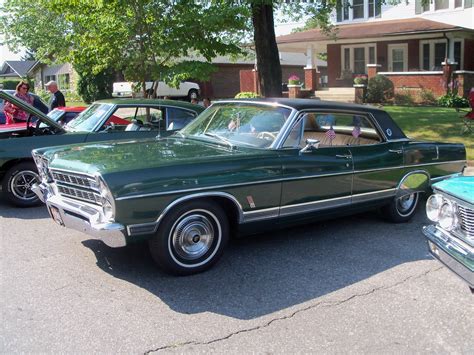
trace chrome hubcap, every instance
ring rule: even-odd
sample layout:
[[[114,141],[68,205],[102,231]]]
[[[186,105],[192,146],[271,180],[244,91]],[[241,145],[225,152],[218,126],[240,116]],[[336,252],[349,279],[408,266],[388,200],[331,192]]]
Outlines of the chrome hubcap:
[[[33,200],[37,198],[36,194],[31,190],[32,184],[38,183],[40,179],[37,173],[33,171],[22,171],[15,175],[12,179],[10,183],[10,189],[13,195],[17,198],[22,200],[29,201]]]
[[[209,219],[205,216],[200,214],[191,214],[182,219],[175,227],[172,237],[172,242],[173,248],[178,256],[187,260],[195,260],[206,254],[209,250],[214,240],[215,233],[213,225]]]
[[[409,194],[411,195],[406,195],[402,197],[397,200],[397,208],[398,212],[402,215],[404,215],[410,212],[411,212],[412,209],[415,203],[417,198],[417,194]]]

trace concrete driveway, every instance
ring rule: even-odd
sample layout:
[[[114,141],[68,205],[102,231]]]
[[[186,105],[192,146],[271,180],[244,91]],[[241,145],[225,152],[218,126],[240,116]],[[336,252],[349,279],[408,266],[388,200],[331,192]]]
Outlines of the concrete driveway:
[[[49,219],[45,208],[15,209],[0,202],[1,264],[1,353],[37,352],[86,353],[94,352],[107,353],[281,353],[470,353],[474,347],[474,297],[463,282],[429,257],[421,229],[426,222],[422,207],[412,222],[405,224],[388,224],[370,213],[233,241],[219,264],[210,271],[190,277],[172,277],[164,274],[154,266],[145,244],[118,249],[112,249],[79,233],[64,229]]]

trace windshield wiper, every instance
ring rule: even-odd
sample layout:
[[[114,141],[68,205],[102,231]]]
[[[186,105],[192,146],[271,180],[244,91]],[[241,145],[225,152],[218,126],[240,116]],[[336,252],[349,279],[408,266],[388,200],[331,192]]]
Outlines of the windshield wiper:
[[[223,137],[213,133],[205,132],[204,135],[207,136],[215,138],[225,143],[230,146],[231,149],[234,149],[234,145],[227,139]]]

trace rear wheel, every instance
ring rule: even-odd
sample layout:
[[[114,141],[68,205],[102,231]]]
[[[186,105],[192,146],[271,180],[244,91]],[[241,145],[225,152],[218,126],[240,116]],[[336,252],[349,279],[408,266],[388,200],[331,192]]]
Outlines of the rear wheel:
[[[229,225],[227,217],[220,206],[210,201],[198,200],[185,203],[171,210],[162,221],[157,233],[149,242],[150,251],[156,263],[166,272],[178,275],[189,275],[205,271],[217,262],[222,255],[229,238]]]
[[[398,223],[407,222],[414,216],[419,199],[419,193],[411,193],[398,198],[394,198],[391,203],[383,207],[381,211],[382,212],[382,216],[392,222]]]
[[[7,171],[2,182],[2,187],[3,193],[7,200],[12,204],[19,207],[28,207],[40,205],[41,202],[37,195],[31,190],[33,184],[41,182],[35,164],[32,162],[23,162],[14,166]]]

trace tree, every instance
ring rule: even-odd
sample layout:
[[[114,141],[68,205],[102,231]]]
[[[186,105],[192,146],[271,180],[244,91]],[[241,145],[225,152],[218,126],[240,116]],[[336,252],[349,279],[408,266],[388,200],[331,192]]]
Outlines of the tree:
[[[60,62],[71,62],[75,68],[80,68],[82,76],[97,74],[110,69],[122,70],[128,80],[141,82],[144,89],[147,79],[163,80],[176,87],[181,80],[189,78],[206,79],[212,71],[211,59],[218,55],[236,55],[241,53],[240,39],[248,29],[248,16],[245,8],[240,7],[224,6],[224,2],[208,3],[204,6],[192,0],[178,0],[171,3],[167,0],[54,0],[37,0],[33,2],[26,0],[6,0],[4,7],[0,31],[10,47],[23,46],[37,48],[37,59],[47,62],[53,58]]]

